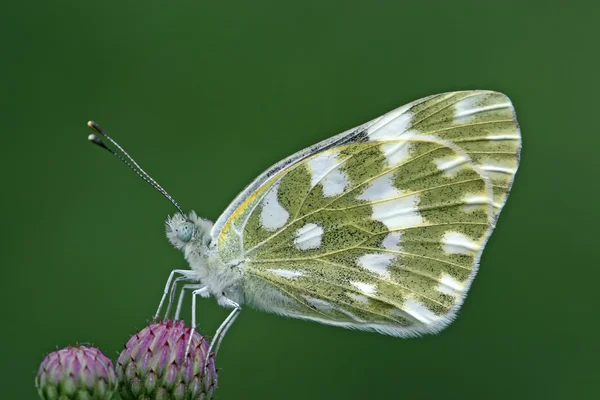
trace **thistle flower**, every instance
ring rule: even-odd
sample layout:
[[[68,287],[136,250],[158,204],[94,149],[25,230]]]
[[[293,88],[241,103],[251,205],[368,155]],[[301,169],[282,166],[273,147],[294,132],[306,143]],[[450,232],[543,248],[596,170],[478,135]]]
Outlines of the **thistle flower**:
[[[75,347],[68,347],[48,354],[41,364],[35,379],[35,383],[40,397],[45,400],[71,399],[110,400],[117,386],[117,381],[112,362],[96,348],[79,345]]]
[[[124,400],[150,399],[161,400],[207,400],[212,398],[214,391],[217,386],[217,372],[214,365],[214,354],[208,355],[209,342],[197,332],[194,333],[187,358],[185,352],[191,329],[186,328],[183,321],[168,321],[151,324],[130,338],[118,359],[116,371],[120,385],[120,392]]]

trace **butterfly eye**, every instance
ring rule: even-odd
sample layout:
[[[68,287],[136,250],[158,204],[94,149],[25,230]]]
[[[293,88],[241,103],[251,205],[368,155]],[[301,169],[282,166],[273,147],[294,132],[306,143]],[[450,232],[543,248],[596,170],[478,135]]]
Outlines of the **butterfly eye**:
[[[176,228],[177,236],[181,241],[185,242],[189,242],[191,239],[193,235],[194,231],[194,224],[190,222],[183,222]]]

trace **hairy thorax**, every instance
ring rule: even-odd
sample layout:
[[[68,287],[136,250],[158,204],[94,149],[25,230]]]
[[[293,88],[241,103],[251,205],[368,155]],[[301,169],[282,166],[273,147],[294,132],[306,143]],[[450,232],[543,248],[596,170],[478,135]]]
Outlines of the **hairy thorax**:
[[[202,259],[201,264],[198,264],[189,259],[191,269],[202,274],[200,281],[208,287],[209,291],[218,301],[222,305],[228,305],[221,300],[224,297],[234,301],[239,304],[245,303],[242,286],[243,284],[243,263],[238,261],[226,263],[223,263],[217,252],[216,246],[208,246],[201,257]]]

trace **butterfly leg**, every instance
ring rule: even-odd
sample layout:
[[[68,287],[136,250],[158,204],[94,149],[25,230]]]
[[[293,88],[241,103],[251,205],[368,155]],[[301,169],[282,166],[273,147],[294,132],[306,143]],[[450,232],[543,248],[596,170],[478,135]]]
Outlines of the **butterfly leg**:
[[[161,299],[157,310],[154,317],[154,320],[158,319],[159,315],[160,315],[160,311],[162,308],[167,295],[168,295],[170,286],[174,276],[176,274],[186,275],[189,271],[187,270],[172,270],[167,280],[167,282],[164,289],[163,295]]]
[[[203,285],[201,284],[185,284],[181,289],[179,297],[175,314],[174,319],[177,320],[179,319],[185,293],[186,290],[195,289],[199,289],[203,287]]]
[[[224,326],[218,338],[214,344],[214,350],[215,354],[218,353],[221,343],[227,332],[239,315],[241,311],[241,308],[235,308],[230,314],[229,320],[224,321]],[[209,354],[211,349],[209,348]],[[213,344],[211,342],[211,347]]]
[[[192,340],[196,327],[196,300],[197,296],[205,296],[208,291],[208,287],[203,287],[193,291],[192,294],[192,319],[190,331],[190,335],[188,341],[185,352],[186,356],[189,352]]]
[[[170,289],[175,274],[179,274],[183,276],[178,278],[177,277],[177,281],[186,279],[191,281],[195,280],[194,277],[194,272],[190,270],[181,270],[175,269],[177,270],[172,270],[168,277],[167,282],[164,289],[163,295],[161,299],[157,310],[154,317],[154,320],[158,319],[161,310],[163,306]]]
[[[177,286],[178,282],[184,281],[182,282],[190,281],[190,278],[187,276],[181,276],[173,280],[171,287],[169,297],[169,299],[165,313],[164,320],[168,319],[168,317],[170,313],[175,300],[175,295],[177,290]],[[196,284],[194,284],[198,287],[195,288],[200,288],[204,285]]]
[[[224,337],[230,327],[238,316],[241,311],[241,306],[237,303],[229,299],[225,299],[223,300],[234,308],[217,330],[212,340],[207,354],[210,354],[213,349],[215,350],[215,358]]]
[[[228,330],[240,314],[241,310],[240,305],[226,298],[226,302],[232,305],[234,308],[217,330],[210,345],[207,353],[209,358],[213,348],[216,349],[212,358],[213,363],[215,359],[223,339]],[[210,363],[210,361],[205,364],[204,370],[204,374],[206,377]]]

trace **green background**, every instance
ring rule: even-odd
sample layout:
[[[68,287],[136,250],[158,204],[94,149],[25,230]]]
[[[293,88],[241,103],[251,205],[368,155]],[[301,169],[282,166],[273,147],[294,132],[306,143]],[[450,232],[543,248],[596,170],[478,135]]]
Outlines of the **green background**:
[[[98,120],[187,209],[215,220],[237,193],[266,167],[291,153],[423,96],[460,89],[493,89],[509,94],[516,107],[524,141],[521,166],[511,195],[483,257],[480,273],[456,323],[439,335],[407,340],[283,318],[245,309],[226,339],[217,363],[222,369],[218,394],[220,399],[590,399],[599,397],[599,347],[598,176],[600,172],[598,110],[599,72],[597,2],[452,1],[444,2],[360,1],[82,1],[7,1],[0,13],[0,116],[2,189],[1,292],[2,299],[1,398],[6,399],[36,399],[33,376],[43,356],[55,347],[90,341],[114,359],[125,341],[153,315],[169,270],[186,267],[182,255],[164,239],[163,220],[175,208],[106,153],[86,142],[88,119]],[[201,300],[199,317],[203,332],[211,334],[228,312],[211,300]]]

